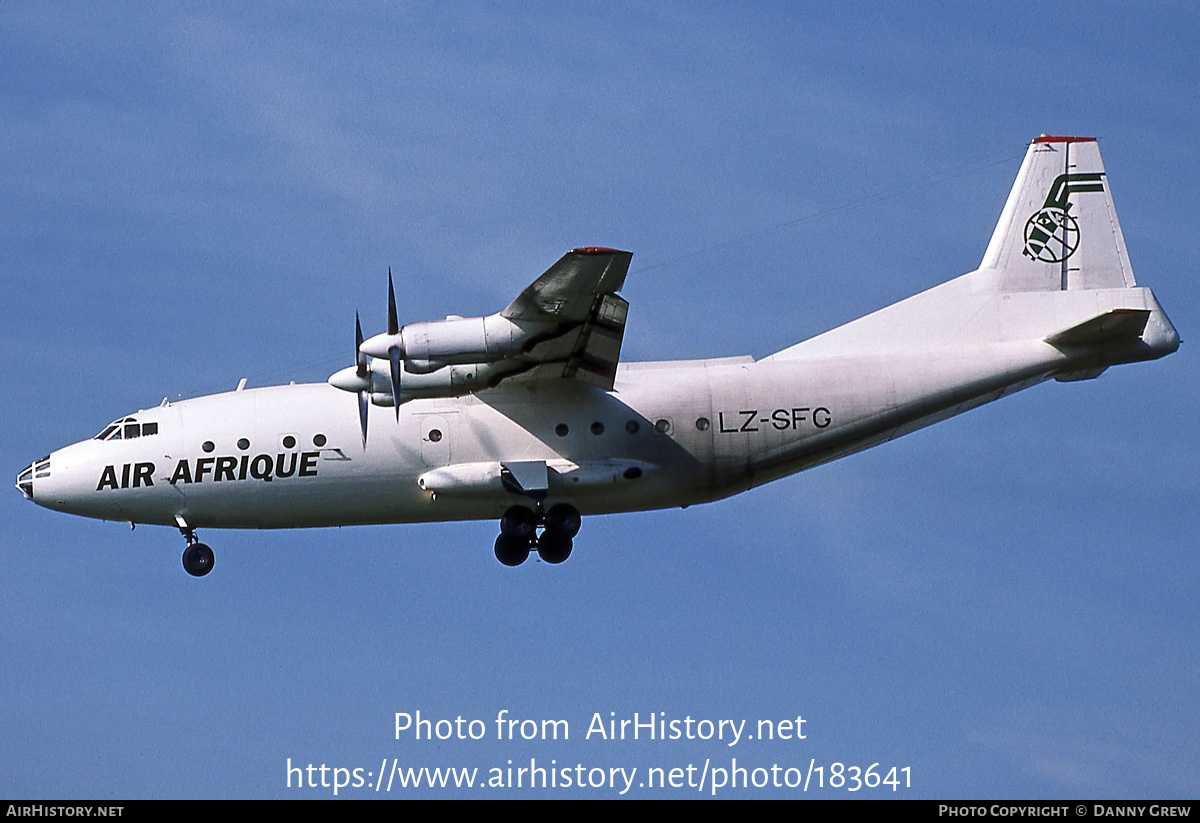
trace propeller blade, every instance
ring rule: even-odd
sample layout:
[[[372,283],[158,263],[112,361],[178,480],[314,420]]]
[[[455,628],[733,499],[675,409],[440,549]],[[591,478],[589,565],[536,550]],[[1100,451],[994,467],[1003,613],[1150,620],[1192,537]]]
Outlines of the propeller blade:
[[[367,365],[368,359],[366,354],[361,351],[361,347],[364,339],[358,312],[356,310],[356,337],[355,352],[357,372],[358,377],[365,377],[367,374]]]
[[[388,272],[389,284],[389,296],[388,321],[387,334],[392,335],[399,333],[399,329],[396,302],[391,270],[389,266]]]
[[[358,391],[358,404],[363,446],[364,452],[366,448],[369,402],[369,391]]]
[[[401,394],[400,388],[401,386],[400,377],[402,369],[402,354],[399,348],[393,347],[389,350],[390,360],[390,373],[396,418],[398,423],[399,418],[400,400]]]
[[[359,315],[356,310],[356,340],[355,347],[356,373],[359,378],[365,378],[369,376],[368,365],[368,356],[360,350],[364,339]],[[368,415],[370,400],[370,386],[366,390],[361,389],[357,392],[358,400],[358,405],[363,447],[365,452],[367,440]]]

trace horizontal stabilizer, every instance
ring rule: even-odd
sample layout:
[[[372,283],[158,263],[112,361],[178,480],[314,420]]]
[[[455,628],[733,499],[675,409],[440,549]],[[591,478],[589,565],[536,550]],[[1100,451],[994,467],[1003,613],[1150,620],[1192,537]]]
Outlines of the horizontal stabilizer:
[[[1044,339],[1046,342],[1056,347],[1086,346],[1141,339],[1151,312],[1145,309],[1114,309]]]

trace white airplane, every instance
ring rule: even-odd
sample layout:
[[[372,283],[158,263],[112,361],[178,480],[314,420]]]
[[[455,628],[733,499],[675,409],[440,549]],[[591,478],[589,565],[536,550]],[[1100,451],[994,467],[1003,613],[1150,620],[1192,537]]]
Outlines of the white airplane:
[[[495,555],[503,565],[518,566],[535,550],[549,564],[568,558],[583,515],[657,509],[717,500],[881,443],[1052,378],[1067,381],[1095,378],[1111,365],[1155,359],[1176,351],[1180,339],[1149,289],[1136,286],[1095,139],[1041,136],[1032,142],[979,269],[758,361],[748,356],[706,360],[618,364],[628,305],[619,295],[632,254],[593,246],[570,251],[496,315],[399,325],[390,276],[388,331],[365,340],[358,327],[354,365],[331,376],[328,383],[255,388],[163,404],[116,420],[92,439],[61,448],[19,474],[16,485],[27,498],[47,508],[105,520],[179,527],[187,542],[182,561],[187,573],[201,577],[213,568],[213,551],[195,537],[198,528],[291,528],[498,518]]]

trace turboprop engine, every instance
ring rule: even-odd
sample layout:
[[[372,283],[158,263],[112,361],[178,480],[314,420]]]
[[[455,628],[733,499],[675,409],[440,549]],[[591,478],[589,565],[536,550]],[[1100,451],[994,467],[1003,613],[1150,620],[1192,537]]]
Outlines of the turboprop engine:
[[[548,324],[513,320],[500,314],[472,318],[450,317],[442,321],[426,321],[399,326],[393,281],[389,270],[388,330],[367,340],[363,338],[360,321],[356,313],[355,366],[338,371],[327,380],[334,387],[358,394],[364,449],[366,441],[368,404],[395,407],[398,420],[400,405],[412,399],[461,396],[491,385],[503,377],[494,364],[522,353],[554,328]]]

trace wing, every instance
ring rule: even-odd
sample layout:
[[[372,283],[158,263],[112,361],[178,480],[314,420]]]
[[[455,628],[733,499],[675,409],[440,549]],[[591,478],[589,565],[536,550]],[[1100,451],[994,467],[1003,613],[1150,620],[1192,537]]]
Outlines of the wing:
[[[598,247],[586,247],[568,252],[520,294],[501,314],[514,322],[547,325],[553,330],[533,340],[521,354],[495,366],[498,380],[575,379],[606,390],[612,390],[629,304],[616,293],[623,285],[633,253]]]
[[[500,315],[518,321],[566,323],[583,322],[591,315],[597,296],[615,294],[623,285],[633,253],[598,247],[585,247],[567,253],[521,293]]]

